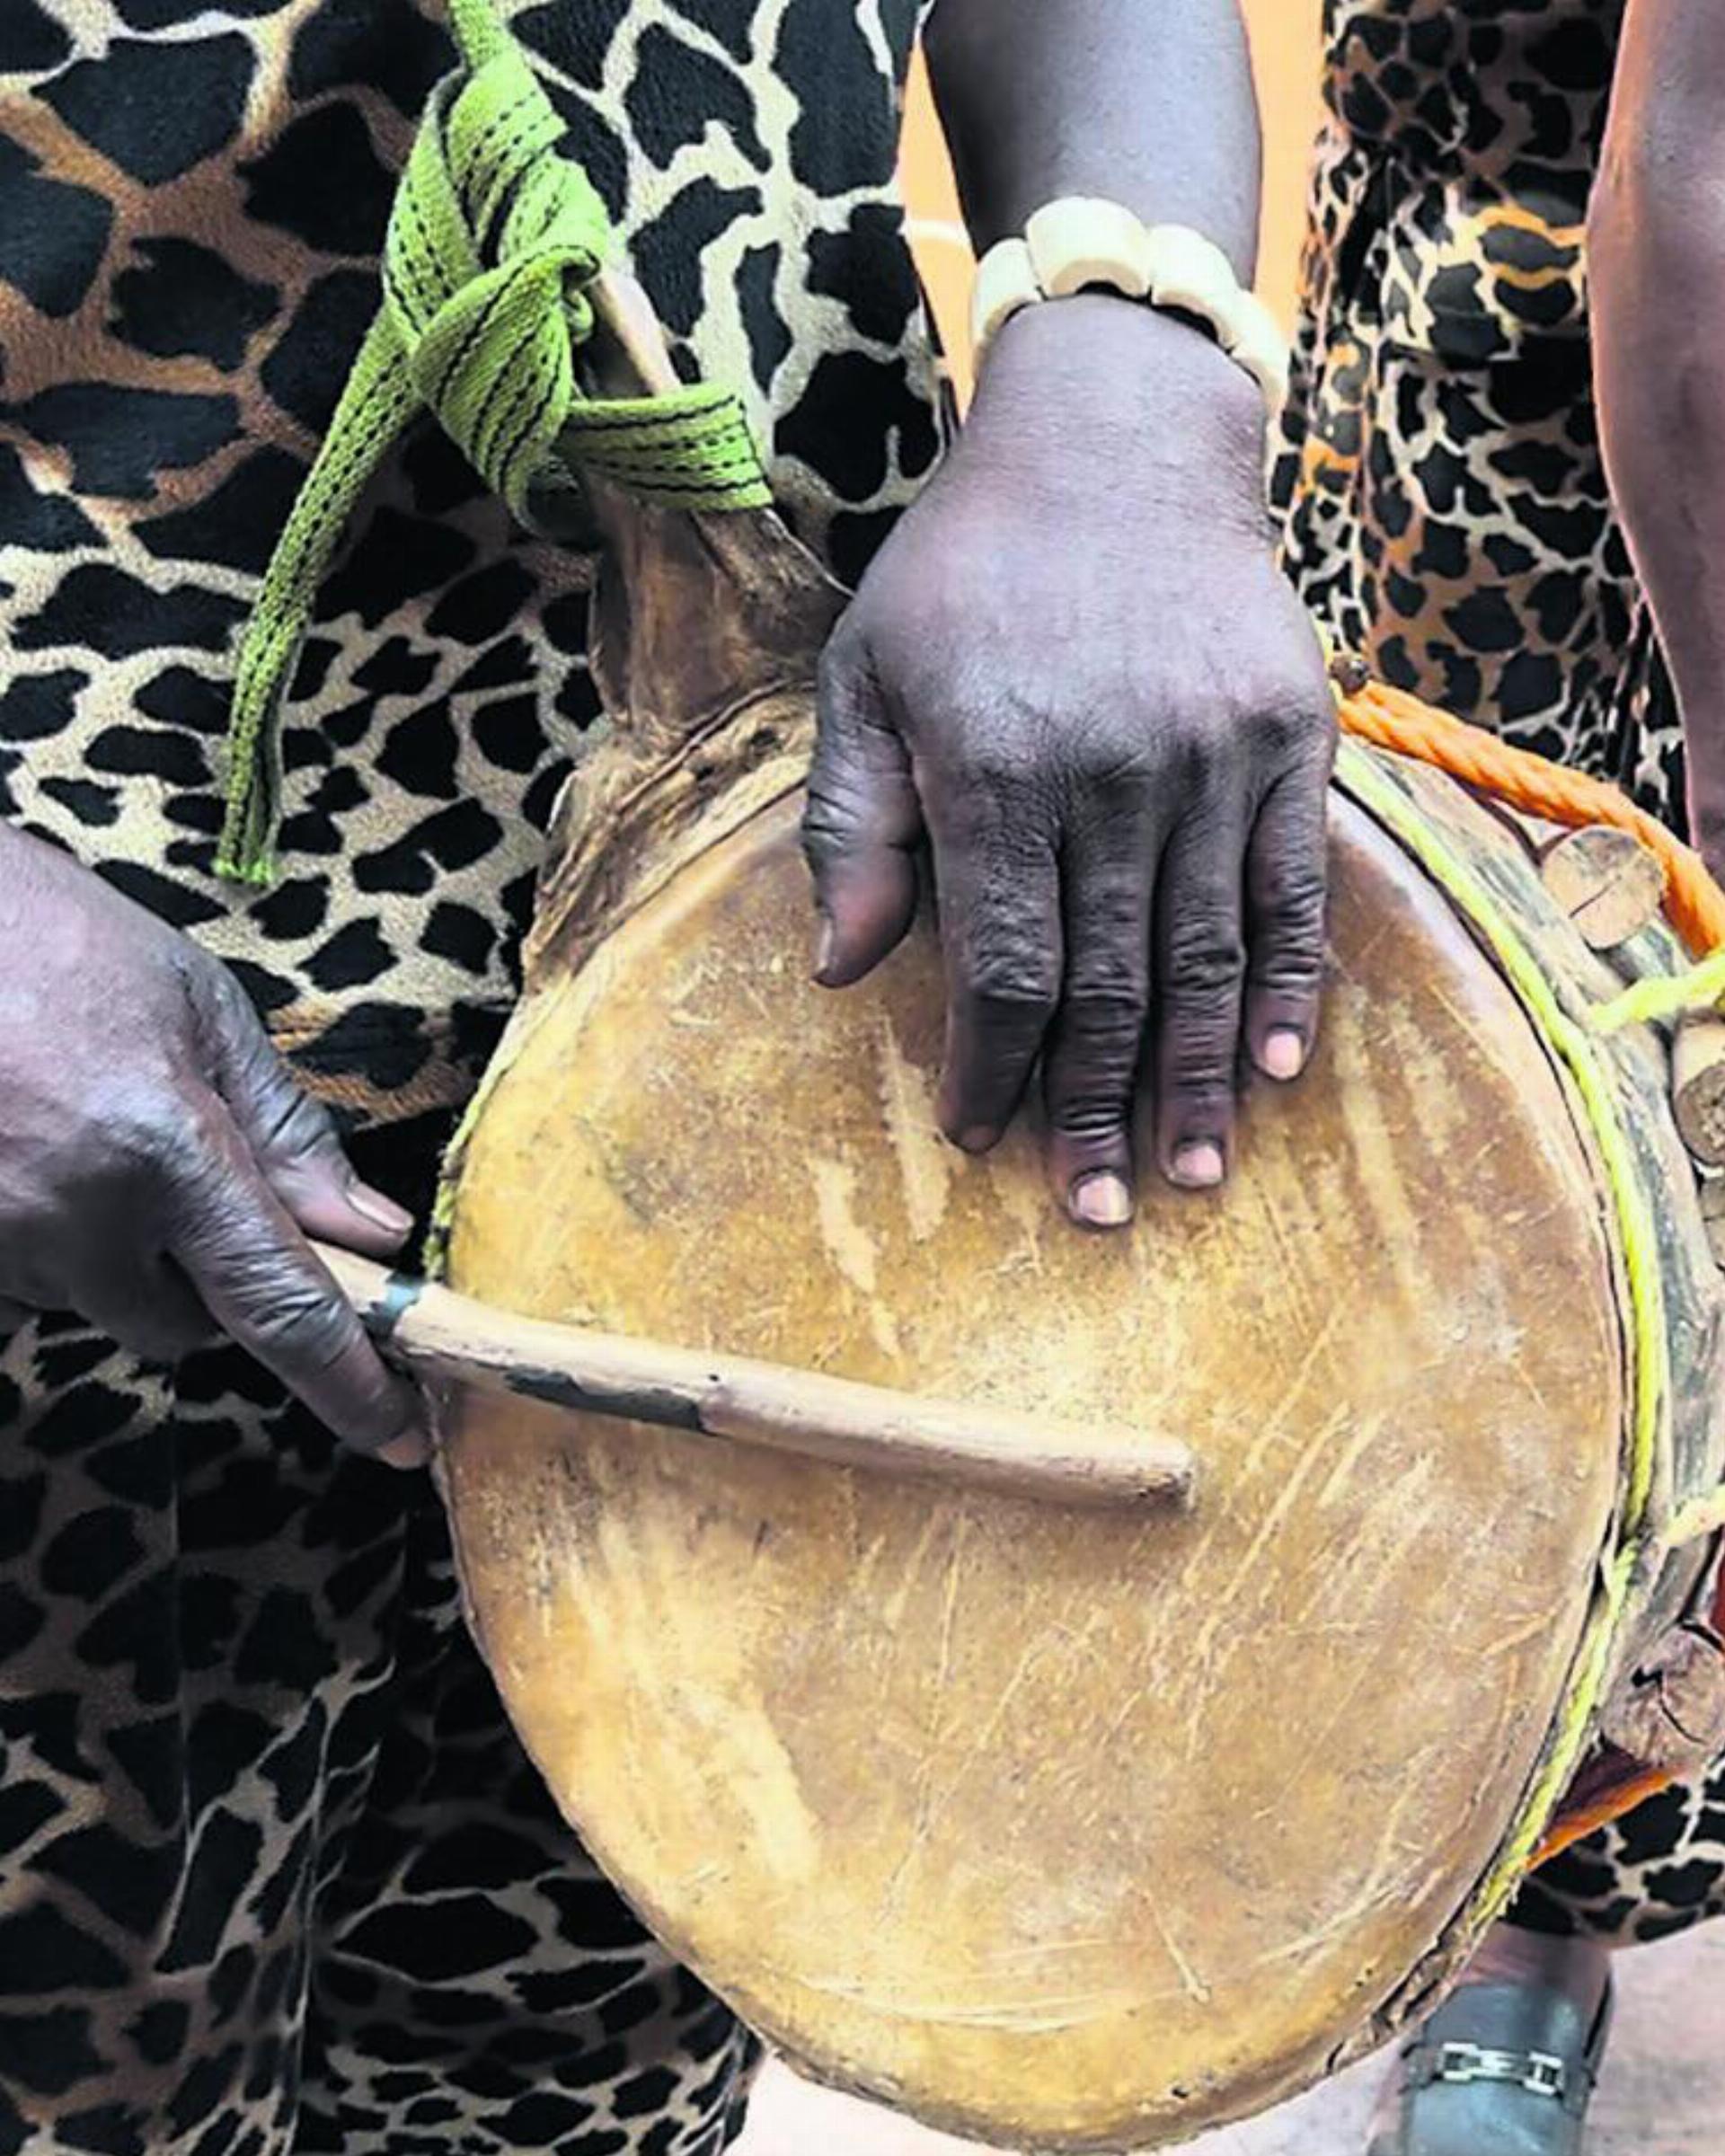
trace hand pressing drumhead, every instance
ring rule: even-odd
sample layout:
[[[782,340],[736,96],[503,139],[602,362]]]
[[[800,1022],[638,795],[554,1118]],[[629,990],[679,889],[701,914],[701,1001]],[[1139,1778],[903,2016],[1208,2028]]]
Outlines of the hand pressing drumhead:
[[[1111,1227],[1131,1215],[1131,1105],[1143,1057],[1153,1078],[1158,1165],[1176,1184],[1208,1188],[1226,1174],[1241,1049],[1274,1080],[1298,1074],[1318,1023],[1324,890],[1323,812],[1334,740],[1334,710],[1312,626],[1275,565],[1261,494],[1262,417],[1256,390],[1213,346],[1181,324],[1099,297],[1024,313],[999,335],[967,425],[946,465],[881,549],[827,652],[805,836],[825,924],[818,977],[837,987],[863,977],[902,938],[915,912],[918,850],[932,854],[950,992],[942,1127],[968,1151],[991,1147],[1010,1120],[1040,1056],[1056,1186],[1075,1221]]]

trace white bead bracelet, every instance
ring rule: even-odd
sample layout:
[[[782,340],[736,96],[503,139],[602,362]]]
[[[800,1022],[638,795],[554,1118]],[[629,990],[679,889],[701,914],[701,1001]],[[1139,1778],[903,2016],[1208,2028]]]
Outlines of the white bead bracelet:
[[[986,252],[977,269],[971,312],[972,345],[978,367],[1004,323],[1029,305],[1097,287],[1161,309],[1177,310],[1202,321],[1225,352],[1257,382],[1271,408],[1279,405],[1287,388],[1289,349],[1274,317],[1260,299],[1240,285],[1224,252],[1194,229],[1169,224],[1147,227],[1127,208],[1102,199],[1071,197],[1051,202],[1031,216],[1022,237],[1004,239]]]

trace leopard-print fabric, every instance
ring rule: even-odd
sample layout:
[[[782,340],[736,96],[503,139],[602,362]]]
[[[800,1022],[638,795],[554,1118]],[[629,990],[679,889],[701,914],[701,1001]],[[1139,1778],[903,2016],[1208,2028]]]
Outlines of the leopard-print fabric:
[[[167,1371],[144,1368],[68,1318],[26,1325],[0,1355],[0,2156],[495,2156],[530,2148],[571,2156],[713,2156],[737,2132],[756,2050],[738,2023],[649,1937],[592,1866],[520,1751],[461,1620],[441,1510],[429,1485],[343,1453],[241,1354],[215,1348]],[[360,1170],[411,1200],[427,1201],[447,1130],[435,1118],[356,1138]]]
[[[1623,0],[1452,5],[1435,0],[1331,0],[1327,21],[1327,118],[1314,163],[1304,314],[1273,488],[1287,514],[1287,560],[1319,615],[1386,677],[1535,750],[1619,781],[1655,812],[1681,824],[1684,800],[1680,730],[1606,486],[1590,390],[1582,225],[1614,67]]]
[[[230,962],[310,1083],[368,1121],[456,1100],[482,1066],[516,987],[515,955],[549,807],[597,710],[584,657],[588,558],[521,535],[429,421],[390,464],[326,587],[286,714],[281,878],[262,896],[214,878],[221,741],[239,626],[377,299],[377,254],[394,187],[431,85],[455,61],[440,0],[6,0],[0,15],[0,811],[54,837]],[[937,374],[894,185],[900,90],[924,0],[502,0],[670,333],[678,366],[740,393],[787,516],[851,582],[938,455]]]
[[[1591,395],[1582,231],[1621,30],[1622,0],[1326,0],[1326,119],[1315,160],[1296,364],[1271,479],[1290,574],[1340,645],[1363,653],[1384,677],[1544,755],[1614,780],[1680,829],[1685,810],[1681,741],[1672,695],[1608,499]],[[1584,1930],[1613,1944],[1654,1940],[1725,1910],[1725,1763],[1704,1780],[1672,1790],[1544,1869],[1519,1898],[1517,1921],[1547,1931]]]

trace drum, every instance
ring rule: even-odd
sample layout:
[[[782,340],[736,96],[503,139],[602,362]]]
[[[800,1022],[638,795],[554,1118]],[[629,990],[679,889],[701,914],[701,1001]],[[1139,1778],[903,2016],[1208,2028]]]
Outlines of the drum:
[[[1067,1508],[952,1481],[913,1480],[474,1393],[444,1402],[439,1463],[473,1626],[528,1751],[597,1859],[652,1928],[763,2035],[813,2075],[959,2133],[1027,2149],[1115,2149],[1178,2140],[1296,2091],[1429,2007],[1551,1831],[1575,1777],[1658,1754],[1647,1706],[1701,1594],[1722,1461],[1721,1295],[1689,1158],[1674,1128],[1667,1028],[1596,1022],[1614,996],[1687,963],[1661,923],[1602,959],[1547,888],[1539,831],[1435,770],[1374,747],[1345,747],[1333,792],[1330,985],[1322,1043],[1297,1087],[1246,1101],[1233,1180],[1218,1196],[1146,1186],[1136,1226],[1105,1238],[1069,1227],[1048,1195],[1034,1112],[986,1160],[950,1149],[933,1120],[943,1003],[937,940],[927,924],[863,987],[833,995],[808,980],[810,902],[796,835],[817,652],[840,598],[769,512],[691,517],[604,500],[611,546],[596,666],[615,727],[575,781],[553,833],[520,1010],[452,1155],[438,1227],[441,1268],[454,1286],[506,1309],[1185,1441],[1199,1462],[1190,1508]]]

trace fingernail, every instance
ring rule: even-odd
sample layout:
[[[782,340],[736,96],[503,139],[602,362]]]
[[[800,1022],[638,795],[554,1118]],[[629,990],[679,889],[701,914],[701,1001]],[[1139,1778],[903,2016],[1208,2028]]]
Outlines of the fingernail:
[[[377,1449],[376,1458],[394,1468],[403,1471],[416,1470],[426,1465],[432,1455],[429,1437],[417,1428],[403,1433]]]
[[[1222,1182],[1225,1171],[1221,1148],[1213,1142],[1199,1142],[1183,1145],[1175,1151],[1172,1162],[1173,1180],[1183,1186],[1197,1188],[1214,1188]]]
[[[1111,1171],[1098,1171],[1083,1177],[1071,1188],[1070,1199],[1073,1213],[1084,1224],[1101,1228],[1121,1226],[1131,1219],[1133,1208],[1131,1195],[1123,1179]]]
[[[813,970],[813,976],[817,982],[823,981],[832,962],[836,942],[836,933],[831,919],[823,915],[819,920]]]
[[[397,1238],[404,1238],[413,1228],[413,1216],[388,1198],[362,1182],[357,1180],[349,1186],[347,1196],[352,1208],[381,1230]]]
[[[1262,1049],[1262,1067],[1267,1075],[1276,1080],[1287,1082],[1298,1076],[1305,1063],[1305,1045],[1300,1034],[1291,1029],[1276,1028],[1268,1034]]]
[[[969,1154],[986,1153],[997,1141],[999,1133],[991,1127],[977,1126],[962,1131],[958,1139],[959,1147]]]

